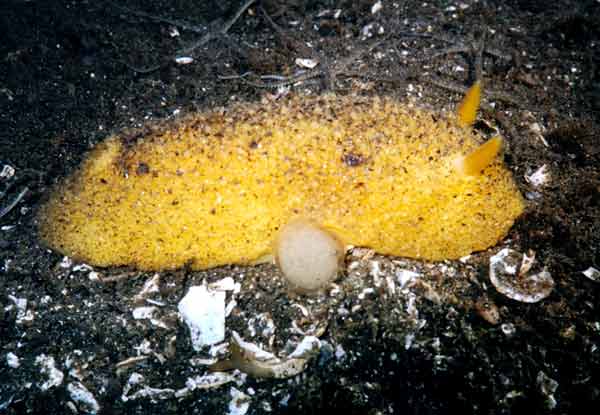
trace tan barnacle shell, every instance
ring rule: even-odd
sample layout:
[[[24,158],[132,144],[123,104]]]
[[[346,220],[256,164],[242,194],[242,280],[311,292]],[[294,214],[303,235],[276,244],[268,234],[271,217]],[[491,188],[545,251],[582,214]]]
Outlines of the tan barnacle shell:
[[[230,344],[231,358],[217,363],[209,368],[214,371],[219,371],[237,369],[250,375],[255,377],[270,378],[286,378],[294,376],[302,372],[311,358],[316,355],[320,348],[320,340],[314,336],[307,336],[303,338],[294,351],[284,358],[279,358],[272,353],[264,350],[255,344],[243,340],[235,330],[232,334],[232,339]]]
[[[495,255],[490,258],[490,281],[499,292],[514,300],[529,303],[534,303],[540,301],[548,296],[551,292],[554,286],[554,281],[551,275],[545,268],[540,272],[533,274],[528,273],[532,267],[533,255],[526,256],[514,250],[508,248],[504,248]]]

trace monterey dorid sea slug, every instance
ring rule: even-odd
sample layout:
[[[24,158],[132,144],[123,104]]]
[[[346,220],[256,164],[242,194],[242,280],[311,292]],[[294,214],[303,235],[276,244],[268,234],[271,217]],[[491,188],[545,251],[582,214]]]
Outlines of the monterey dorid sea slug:
[[[487,141],[470,128],[479,104],[480,87],[478,82],[469,91],[455,116],[409,107],[390,98],[345,96],[295,97],[275,102],[235,105],[229,108],[189,115],[168,125],[157,126],[142,134],[114,135],[95,147],[78,171],[57,187],[39,214],[41,238],[48,246],[64,254],[98,266],[129,265],[148,270],[171,269],[185,266],[201,269],[227,264],[251,264],[273,254],[280,230],[297,219],[307,220],[331,234],[339,244],[369,247],[382,254],[434,260],[453,259],[492,246],[504,237],[525,206],[511,174],[497,155],[503,142],[498,136]]]

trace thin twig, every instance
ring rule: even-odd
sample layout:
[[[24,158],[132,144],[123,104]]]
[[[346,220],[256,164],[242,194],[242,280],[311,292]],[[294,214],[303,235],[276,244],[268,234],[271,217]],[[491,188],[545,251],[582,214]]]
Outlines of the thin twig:
[[[218,76],[219,79],[224,80],[232,80],[236,79],[241,81],[246,84],[254,87],[263,88],[275,89],[280,87],[284,87],[303,82],[316,78],[322,75],[321,70],[311,70],[307,71],[300,71],[290,76],[274,75],[267,75],[259,76],[258,78],[261,82],[249,80],[248,77],[255,75],[253,72],[246,72],[240,75]],[[266,80],[271,82],[262,82]]]
[[[472,44],[473,63],[474,67],[474,72],[475,80],[483,80],[483,54],[485,49],[486,39],[486,32],[484,32],[481,37],[478,41]]]
[[[277,32],[280,36],[288,36],[282,28],[278,24],[274,22],[270,15],[267,12],[261,4],[259,8],[263,16],[267,21]]]
[[[148,67],[137,67],[132,65],[121,59],[120,62],[127,67],[137,73],[143,74],[147,74],[158,70],[165,66],[172,61],[170,60],[172,59],[166,60],[163,63]]]
[[[430,54],[426,54],[419,58],[415,59],[416,62],[420,62],[432,60],[436,59],[443,56],[456,54],[467,53],[469,52],[469,48],[468,48],[463,45],[459,45],[461,46],[457,46],[435,51],[435,52]]]
[[[105,283],[110,283],[117,282],[140,276],[139,274],[132,272],[123,272],[125,273],[114,275],[115,276],[103,277],[100,278],[100,282]]]
[[[205,33],[200,39],[189,46],[178,51],[175,55],[165,59],[159,64],[148,67],[136,67],[122,60],[120,61],[126,66],[137,73],[146,74],[151,73],[164,67],[169,64],[179,56],[184,55],[189,55],[195,50],[201,47],[213,39],[219,36],[225,35],[240,17],[256,0],[247,0],[237,11],[233,17],[226,22],[217,30],[210,30],[207,32],[199,28],[180,21],[154,16],[144,12],[120,8],[131,13],[158,21],[169,23],[199,33]],[[214,26],[213,24],[208,26]]]
[[[217,32],[211,31],[205,34],[201,39],[189,46],[179,51],[178,54],[188,55],[196,49],[201,47],[207,43],[214,38],[220,35],[225,35],[233,25],[239,18],[256,0],[247,0],[238,10],[233,17],[226,22]]]
[[[281,42],[288,48],[293,49],[300,54],[306,57],[311,56],[315,54],[314,50],[306,46],[305,43],[292,32],[287,32],[280,26],[275,22],[267,12],[261,4],[260,9],[261,13],[267,22],[277,33],[283,41]]]
[[[424,81],[440,88],[459,94],[465,94],[468,88],[455,83],[446,82],[436,77],[426,77]],[[487,101],[499,101],[503,102],[519,107],[523,106],[522,102],[520,102],[515,98],[505,94],[493,91],[486,91],[484,95],[485,95]]]
[[[463,94],[469,89],[456,83],[452,83],[448,82],[436,77],[425,77],[424,81],[430,84],[435,86],[446,90],[452,92],[459,94]]]
[[[184,21],[180,20],[172,19],[158,16],[138,10],[133,9],[113,3],[114,7],[124,12],[148,19],[154,21],[161,23],[166,23],[180,28],[186,30],[196,33],[205,33],[208,28],[197,25],[194,25]]]
[[[483,63],[483,56],[485,54],[507,61],[513,60],[513,56],[500,52],[497,48],[488,47],[486,34],[485,32],[476,40],[471,40],[469,44],[462,42],[457,45],[448,47],[434,52],[416,60],[418,62],[436,59],[442,56],[454,54],[462,54],[471,55],[472,59],[474,59],[475,66],[477,66],[477,59],[480,59]],[[415,34],[412,36],[427,38],[447,43],[456,44],[456,42],[444,36],[434,35]]]
[[[4,217],[7,214],[20,202],[29,190],[29,189],[26,185],[17,196],[10,202],[4,207],[0,210],[0,218]]]

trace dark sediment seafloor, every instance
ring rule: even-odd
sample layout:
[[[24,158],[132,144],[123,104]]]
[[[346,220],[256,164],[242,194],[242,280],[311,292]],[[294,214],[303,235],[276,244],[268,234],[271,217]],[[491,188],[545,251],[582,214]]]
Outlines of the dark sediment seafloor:
[[[11,1],[0,6],[0,22],[5,29],[0,44],[0,171],[1,208],[18,199],[18,204],[0,219],[0,301],[4,312],[0,327],[0,411],[8,413],[249,413],[312,413],[334,408],[353,413],[532,413],[575,413],[598,402],[600,325],[597,276],[600,223],[597,137],[600,105],[599,5],[594,1],[532,5],[519,1],[505,2],[502,7],[485,3],[382,3],[381,10],[372,2],[330,4],[265,1],[262,7],[285,32],[281,35],[254,5],[229,30],[190,54],[195,60],[187,65],[168,62],[176,51],[203,36],[175,22],[160,22],[104,2],[73,4]],[[301,297],[288,293],[274,266],[227,267],[201,272],[142,273],[129,269],[94,269],[53,254],[37,243],[34,214],[53,184],[74,169],[89,147],[112,132],[198,109],[215,107],[236,100],[273,99],[284,90],[258,88],[245,82],[217,77],[245,73],[288,75],[299,69],[296,58],[317,60],[328,76],[318,76],[293,87],[295,93],[317,93],[332,87],[339,93],[383,94],[437,110],[448,109],[460,96],[434,84],[467,85],[468,62],[462,54],[435,56],[438,50],[466,43],[480,32],[488,33],[483,65],[488,100],[477,128],[499,126],[508,143],[505,160],[531,205],[505,241],[497,247],[458,261],[431,264],[374,255],[367,250],[353,250],[346,259],[346,274],[319,297]],[[225,340],[235,333],[284,359],[309,335],[319,336],[320,347],[299,374],[283,380],[232,374],[224,385],[202,388],[211,357],[208,346],[197,352],[177,306],[191,286],[219,282],[226,286],[224,302],[231,310],[225,321]],[[504,247],[515,251],[509,257],[536,256],[524,278],[548,272],[555,283],[548,296],[533,304],[507,297],[530,298],[527,285],[506,290],[506,266],[490,280],[490,258],[501,258]],[[205,25],[233,15],[239,4],[183,2],[175,5],[158,1],[127,5],[146,14]],[[158,64],[163,66],[146,74],[131,70]],[[365,53],[343,66],[342,62],[363,47]],[[366,50],[378,38],[382,44]],[[406,36],[415,32],[432,36]]]

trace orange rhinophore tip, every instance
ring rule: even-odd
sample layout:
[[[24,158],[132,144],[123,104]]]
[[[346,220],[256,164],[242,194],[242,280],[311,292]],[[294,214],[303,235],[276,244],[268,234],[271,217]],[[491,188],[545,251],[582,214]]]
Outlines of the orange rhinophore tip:
[[[478,109],[479,109],[481,97],[481,83],[478,79],[469,89],[457,109],[457,118],[460,125],[465,126],[469,126],[473,124],[476,118]]]
[[[457,160],[457,166],[458,170],[467,175],[475,175],[480,174],[480,172],[493,162],[500,150],[502,145],[502,138],[499,136],[495,136],[487,141],[469,154]]]

